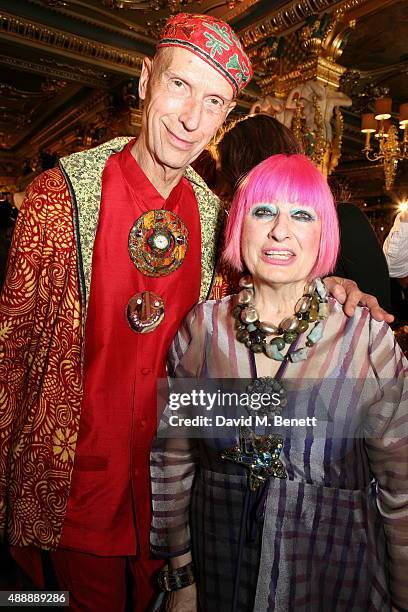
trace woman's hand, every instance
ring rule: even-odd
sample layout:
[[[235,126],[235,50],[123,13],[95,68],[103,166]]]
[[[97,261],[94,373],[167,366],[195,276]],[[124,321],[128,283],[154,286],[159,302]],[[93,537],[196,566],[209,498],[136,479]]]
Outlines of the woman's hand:
[[[343,310],[347,316],[353,316],[357,305],[359,304],[367,307],[370,311],[371,316],[379,322],[384,321],[391,323],[395,318],[379,306],[377,299],[372,295],[361,292],[355,282],[351,280],[333,276],[324,279],[324,283],[329,293],[342,304],[344,304]]]
[[[165,608],[166,612],[197,612],[197,598],[196,583],[173,592],[172,592],[167,595]]]

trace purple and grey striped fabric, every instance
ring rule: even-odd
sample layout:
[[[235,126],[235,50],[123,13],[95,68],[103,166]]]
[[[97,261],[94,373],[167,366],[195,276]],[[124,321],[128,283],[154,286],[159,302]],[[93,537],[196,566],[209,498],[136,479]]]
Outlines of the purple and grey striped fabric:
[[[392,604],[408,610],[408,405],[407,362],[398,346],[388,325],[372,320],[366,308],[358,308],[354,317],[347,318],[338,304],[332,299],[322,341],[312,348],[306,361],[288,365],[285,377],[295,381],[299,388],[297,412],[311,417],[322,395],[330,415],[323,436],[287,436],[281,457],[288,474],[288,480],[270,479],[260,529],[246,530],[237,610],[241,612],[300,611],[389,611]],[[172,556],[186,552],[191,547],[196,565],[200,610],[208,612],[230,611],[242,509],[247,483],[246,475],[241,467],[219,459],[223,441],[211,439],[162,439],[158,437],[151,455],[153,518],[151,537],[152,549],[157,556]],[[195,378],[250,378],[257,374],[252,354],[235,340],[230,298],[199,304],[188,316],[172,345],[169,360],[169,376]],[[353,436],[352,427],[357,414],[364,428],[358,436]],[[344,435],[335,430],[339,422]]]

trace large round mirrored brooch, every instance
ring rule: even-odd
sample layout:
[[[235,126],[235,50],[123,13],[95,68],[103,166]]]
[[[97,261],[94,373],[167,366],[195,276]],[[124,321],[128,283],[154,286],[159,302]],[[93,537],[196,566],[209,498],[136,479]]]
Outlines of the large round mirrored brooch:
[[[164,303],[162,298],[153,292],[145,291],[136,294],[129,300],[127,308],[127,319],[131,328],[138,333],[147,333],[152,331],[160,324],[164,317]]]
[[[155,277],[166,276],[179,268],[186,255],[188,243],[188,230],[182,220],[174,212],[163,210],[153,210],[145,213],[134,223],[129,235],[129,254],[136,267],[145,275]]]

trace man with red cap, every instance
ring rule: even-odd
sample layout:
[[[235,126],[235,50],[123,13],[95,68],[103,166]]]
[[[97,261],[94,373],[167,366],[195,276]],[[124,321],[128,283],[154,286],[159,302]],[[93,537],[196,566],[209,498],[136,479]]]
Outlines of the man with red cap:
[[[92,150],[73,154],[35,180],[20,211],[0,308],[3,361],[0,378],[4,408],[2,412],[0,514],[14,556],[39,586],[42,582],[40,564],[34,563],[41,549],[48,550],[60,589],[69,591],[72,610],[124,610],[127,578],[131,577],[133,610],[146,610],[154,590],[152,576],[163,563],[149,557],[150,504],[149,451],[156,428],[156,378],[165,376],[165,355],[181,321],[196,302],[208,296],[213,274],[221,210],[219,201],[188,165],[201,153],[235,105],[235,97],[251,78],[252,68],[236,35],[226,23],[211,17],[180,14],[169,19],[161,35],[155,57],[144,59],[139,85],[140,98],[144,101],[142,128],[138,139],[118,138]]]
[[[154,591],[152,576],[162,564],[149,556],[150,499],[149,476],[149,449],[156,430],[156,379],[165,376],[165,355],[181,321],[196,302],[208,296],[213,275],[220,218],[219,202],[189,165],[201,153],[235,105],[236,96],[252,77],[251,65],[231,27],[212,17],[181,14],[171,17],[164,27],[155,57],[144,60],[138,90],[144,103],[142,126],[138,139],[117,138],[92,150],[73,154],[61,160],[58,168],[45,172],[32,183],[18,217],[0,308],[0,332],[2,359],[0,370],[0,522],[16,559],[40,588],[44,583],[40,551],[47,551],[60,589],[69,591],[72,610],[122,612],[130,595],[134,611],[146,610]],[[362,295],[354,290],[349,303],[355,303]]]

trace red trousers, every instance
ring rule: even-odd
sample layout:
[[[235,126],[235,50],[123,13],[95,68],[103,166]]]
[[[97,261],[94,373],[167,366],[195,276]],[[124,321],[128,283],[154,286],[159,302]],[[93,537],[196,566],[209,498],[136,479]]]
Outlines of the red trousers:
[[[49,554],[60,589],[70,591],[70,609],[79,612],[125,612],[127,591],[131,597],[131,603],[126,609],[133,612],[146,612],[154,599],[154,594],[157,590],[155,575],[164,562],[150,559],[144,559],[137,557],[103,557],[61,549]]]
[[[125,612],[125,605],[128,612],[147,612],[157,591],[155,574],[163,565],[163,561],[136,556],[128,557],[104,557],[63,549],[59,549],[49,553],[53,568],[60,590],[69,591],[70,601],[70,610],[77,612]],[[40,575],[34,571],[35,563],[30,563],[34,556],[22,555],[26,553],[39,553],[38,549],[17,549],[13,547],[13,556],[40,589],[45,587],[40,583]]]

